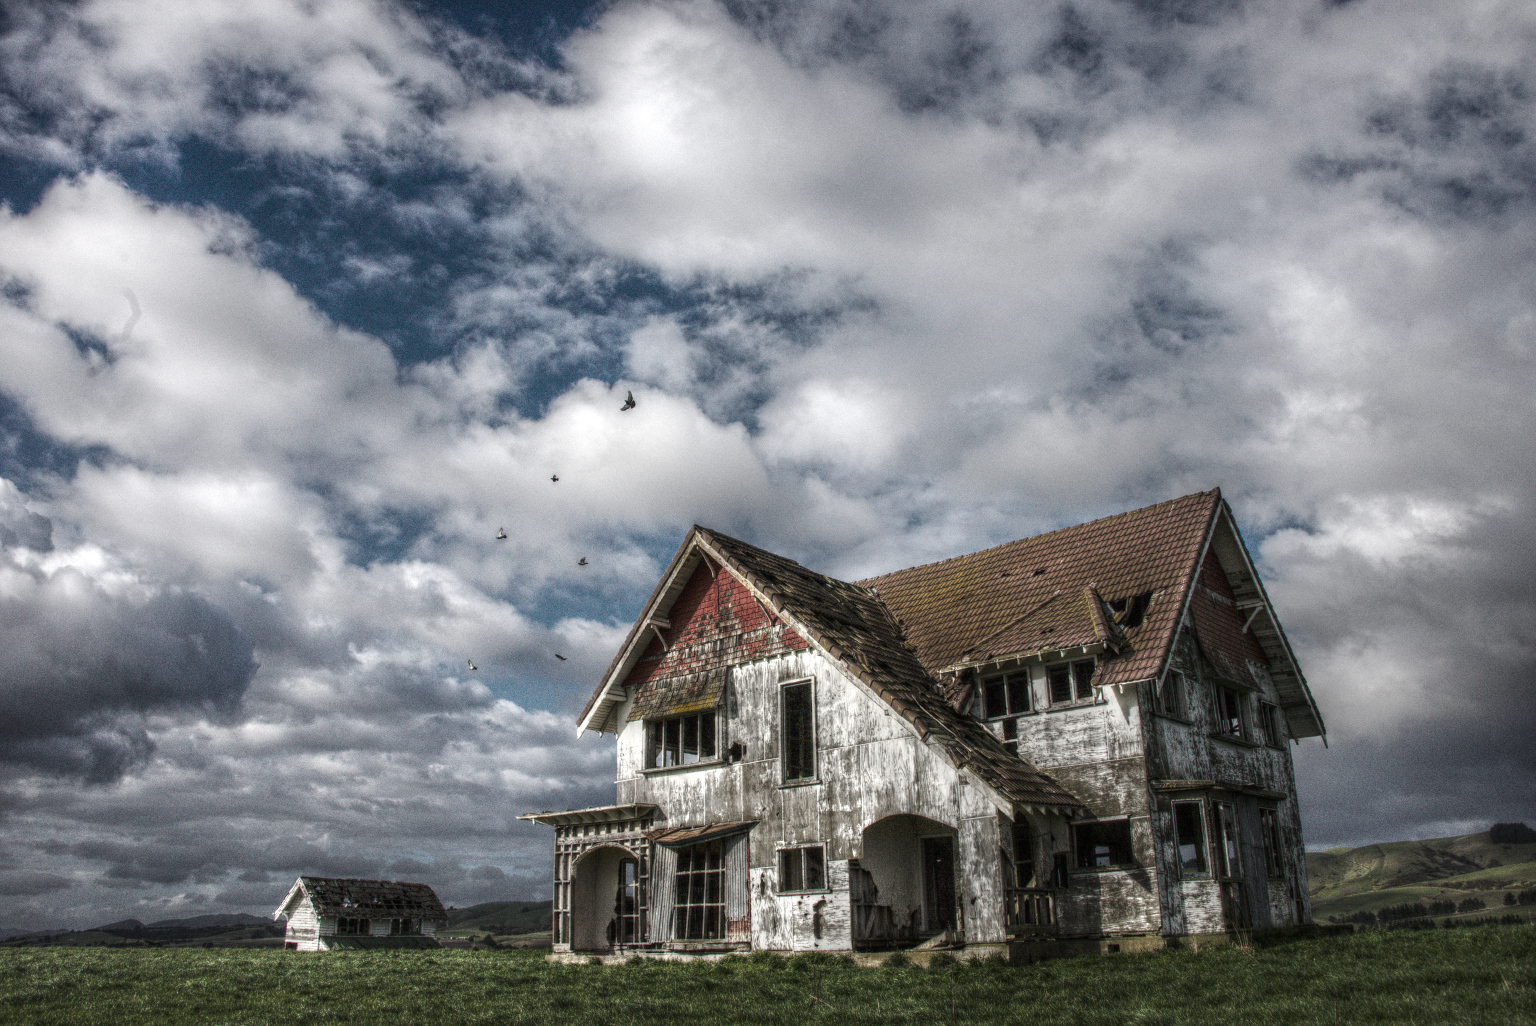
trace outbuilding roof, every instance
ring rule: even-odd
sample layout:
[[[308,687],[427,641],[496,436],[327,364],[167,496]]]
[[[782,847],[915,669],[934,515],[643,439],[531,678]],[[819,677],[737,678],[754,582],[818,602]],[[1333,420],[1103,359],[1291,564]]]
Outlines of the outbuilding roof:
[[[274,913],[274,917],[288,913],[302,898],[307,897],[319,916],[350,916],[360,918],[410,917],[433,921],[447,921],[446,911],[430,886],[418,883],[361,879],[300,876]]]

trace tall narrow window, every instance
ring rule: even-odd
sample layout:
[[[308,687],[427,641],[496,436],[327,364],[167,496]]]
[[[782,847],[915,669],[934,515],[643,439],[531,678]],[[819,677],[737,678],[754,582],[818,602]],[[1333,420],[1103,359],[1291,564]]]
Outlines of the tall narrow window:
[[[717,840],[679,849],[675,882],[673,937],[680,939],[718,939],[724,937],[724,868],[723,843]]]
[[[1204,825],[1201,801],[1182,801],[1173,803],[1176,836],[1180,868],[1185,876],[1202,875],[1206,872],[1206,850]]]
[[[622,944],[638,943],[645,940],[646,910],[645,880],[642,874],[641,860],[634,858],[625,858],[620,861],[616,901],[618,916],[617,941]]]
[[[1243,696],[1235,689],[1224,687],[1216,687],[1217,715],[1217,732],[1223,735],[1238,738],[1245,738],[1246,734],[1243,713]]]
[[[1260,828],[1265,850],[1267,872],[1270,877],[1280,877],[1284,875],[1282,838],[1277,810],[1262,807],[1259,811]]]
[[[1236,808],[1232,803],[1220,802],[1216,804],[1218,824],[1217,865],[1218,876],[1230,878],[1241,876],[1242,871]]]
[[[1012,827],[1014,886],[1022,888],[1035,886],[1035,876],[1033,856],[1033,839],[1028,823],[1021,815],[1015,820]]]
[[[1018,755],[1018,719],[1009,719],[1002,722],[1004,748],[1012,754]]]
[[[782,762],[785,781],[811,780],[816,776],[815,751],[814,692],[811,680],[782,686]]]
[[[1157,711],[1164,715],[1179,718],[1185,718],[1184,694],[1185,696],[1184,675],[1178,671],[1169,671],[1163,679],[1157,698]]]
[[[1263,739],[1265,743],[1273,747],[1283,747],[1283,737],[1281,733],[1280,720],[1277,707],[1267,702],[1259,702],[1259,709],[1260,727],[1264,735]]]

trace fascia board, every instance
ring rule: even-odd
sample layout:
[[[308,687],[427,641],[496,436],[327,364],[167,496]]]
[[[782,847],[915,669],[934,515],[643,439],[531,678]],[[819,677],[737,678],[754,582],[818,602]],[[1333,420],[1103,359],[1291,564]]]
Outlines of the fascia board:
[[[609,711],[607,699],[618,689],[622,691],[622,683],[651,639],[647,627],[655,617],[661,604],[671,592],[678,576],[686,570],[691,572],[695,564],[691,557],[701,541],[698,528],[694,527],[681,545],[670,566],[630,630],[620,650],[620,654],[605,676],[593,701],[578,722],[577,738],[589,730],[598,730],[592,723],[601,714],[606,718]]]
[[[1244,540],[1228,505],[1223,498],[1221,505],[1221,516],[1217,519],[1226,525],[1244,562],[1244,568],[1254,582],[1265,611],[1274,627],[1281,644],[1283,653],[1304,694],[1310,712],[1326,746],[1326,728],[1325,724],[1283,627],[1275,613],[1261,578],[1258,574]]]

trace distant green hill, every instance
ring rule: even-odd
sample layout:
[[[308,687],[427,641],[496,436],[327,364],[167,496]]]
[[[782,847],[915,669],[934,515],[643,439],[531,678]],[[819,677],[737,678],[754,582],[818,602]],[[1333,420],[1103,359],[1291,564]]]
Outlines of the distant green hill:
[[[536,902],[491,902],[460,909],[450,909],[446,934],[462,934],[469,932],[483,932],[501,936],[548,932],[551,924],[551,901]]]
[[[1315,919],[1321,921],[1413,902],[1482,900],[1488,913],[1536,913],[1536,905],[1506,907],[1504,896],[1536,891],[1536,843],[1495,844],[1486,832],[1447,838],[1386,843],[1308,853],[1306,857]]]

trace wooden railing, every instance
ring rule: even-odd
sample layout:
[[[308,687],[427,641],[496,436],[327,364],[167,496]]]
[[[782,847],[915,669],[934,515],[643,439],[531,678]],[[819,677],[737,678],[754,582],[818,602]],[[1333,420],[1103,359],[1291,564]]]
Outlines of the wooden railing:
[[[1057,928],[1052,890],[1040,888],[1008,888],[1005,893],[1005,923],[1008,934],[1012,936],[1032,936],[1055,935]]]

